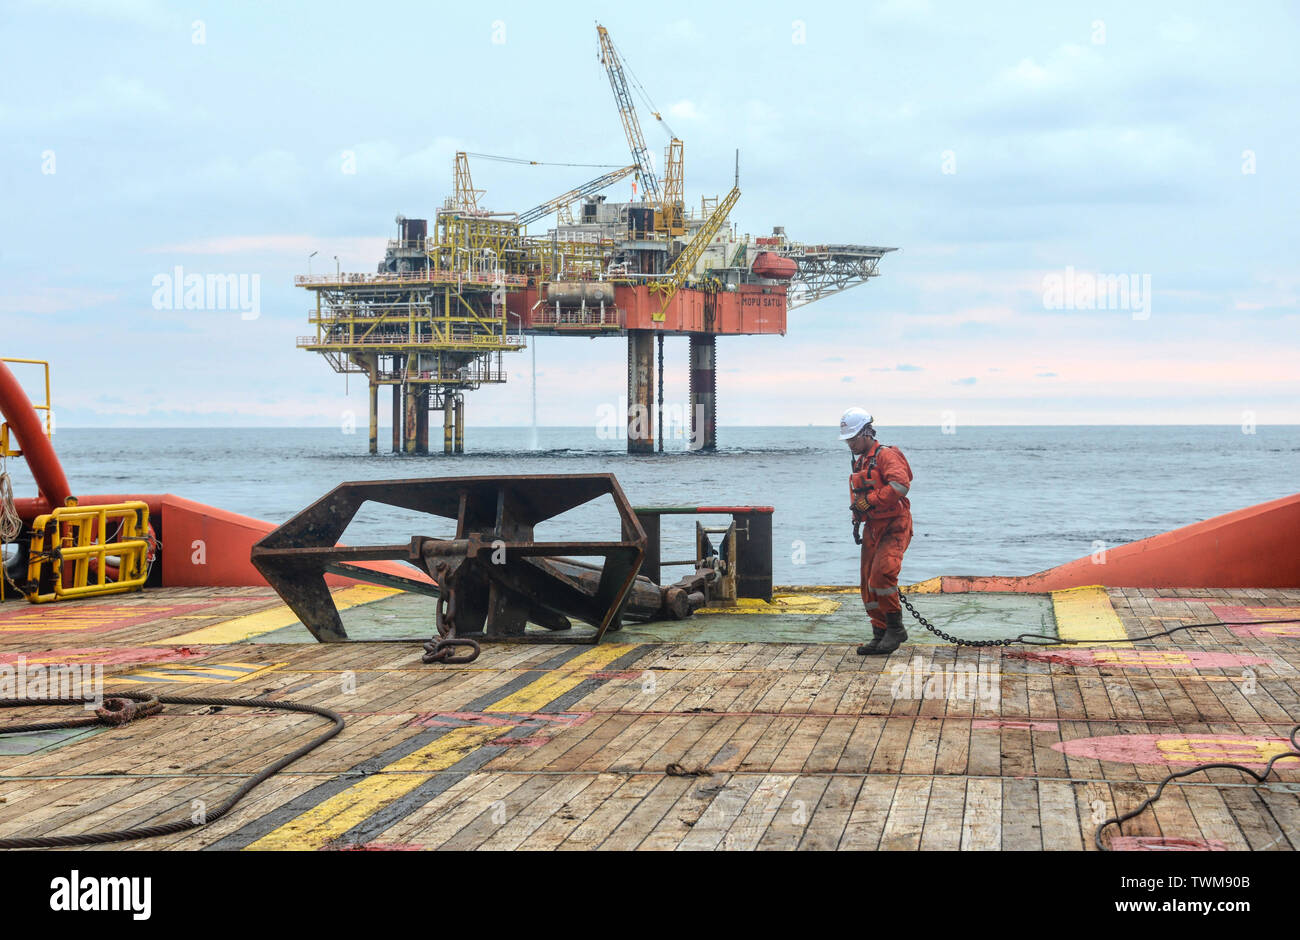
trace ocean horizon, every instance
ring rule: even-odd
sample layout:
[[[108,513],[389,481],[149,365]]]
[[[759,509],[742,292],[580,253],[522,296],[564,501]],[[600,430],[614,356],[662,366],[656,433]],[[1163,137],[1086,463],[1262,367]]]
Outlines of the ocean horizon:
[[[848,510],[849,452],[832,426],[719,426],[717,453],[693,453],[682,435],[666,440],[663,454],[628,456],[624,437],[587,426],[468,427],[463,455],[442,455],[436,427],[429,456],[390,454],[391,428],[381,427],[378,454],[371,456],[364,423],[348,433],[338,427],[58,428],[54,440],[74,493],[169,493],[280,524],[339,483],[352,480],[524,473],[614,473],[633,504],[749,504],[774,506],[774,578],[779,584],[857,584],[859,563]],[[881,426],[879,438],[904,450],[916,475],[911,500],[916,534],[903,562],[903,580],[911,582],[942,574],[1027,574],[1204,519],[1300,491],[1300,425],[959,425],[948,434],[938,426]],[[357,519],[343,537],[349,544],[390,543],[415,535],[448,536],[449,522],[380,508]],[[612,507],[598,501],[547,524],[547,537],[618,537]],[[689,516],[664,523],[665,555],[691,554],[694,528]],[[16,496],[34,495],[34,486],[21,459],[8,461]]]

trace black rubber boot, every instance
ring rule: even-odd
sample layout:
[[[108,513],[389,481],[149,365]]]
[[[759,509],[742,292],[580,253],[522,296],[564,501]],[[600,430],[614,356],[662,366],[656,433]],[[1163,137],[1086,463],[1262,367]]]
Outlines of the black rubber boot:
[[[886,632],[885,628],[873,626],[872,625],[873,638],[869,643],[861,645],[857,648],[857,655],[870,655],[876,650]]]
[[[908,635],[902,623],[902,612],[891,612],[886,615],[887,626],[882,637],[874,649],[869,649],[865,655],[887,655],[898,649],[900,645],[908,639]]]

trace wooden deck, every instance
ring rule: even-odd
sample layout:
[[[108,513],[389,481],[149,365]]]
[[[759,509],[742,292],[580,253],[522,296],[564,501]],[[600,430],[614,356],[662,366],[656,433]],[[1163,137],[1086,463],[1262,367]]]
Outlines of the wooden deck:
[[[294,620],[267,589],[160,589],[118,599],[32,607],[18,602],[0,605],[0,663],[105,662],[105,686],[211,696],[269,696],[335,708],[349,722],[344,733],[254,791],[229,817],[192,833],[108,847],[158,849],[1090,849],[1096,823],[1136,806],[1169,771],[1216,758],[1263,764],[1300,718],[1300,624],[1215,627],[1144,643],[979,650],[916,642],[887,657],[860,658],[846,642],[608,642],[599,646],[490,646],[469,666],[423,665],[418,644],[265,642]],[[275,712],[169,706],[163,714],[120,729],[0,738],[0,837],[62,834],[169,822],[217,805],[239,782],[325,726],[319,718]],[[1300,761],[1283,762],[1273,784],[1258,787],[1233,771],[1214,771],[1170,788],[1154,810],[1127,824],[1116,847],[1293,850],[1300,846]],[[1138,635],[1187,622],[1300,617],[1300,590],[1097,590],[1100,607],[1076,596],[1057,602],[1060,636]],[[1,725],[70,714],[66,708],[0,712]],[[363,587],[347,600],[375,617],[384,593]]]

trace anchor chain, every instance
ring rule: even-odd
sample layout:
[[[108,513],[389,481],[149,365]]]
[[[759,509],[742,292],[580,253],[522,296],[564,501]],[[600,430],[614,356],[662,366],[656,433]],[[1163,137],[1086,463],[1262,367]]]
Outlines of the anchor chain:
[[[424,644],[425,652],[421,659],[425,664],[440,663],[451,665],[467,664],[476,660],[482,649],[475,639],[455,636],[456,592],[450,581],[451,567],[445,562],[439,562],[434,569],[439,588],[439,594],[435,614],[437,636]],[[458,654],[454,652],[459,647],[465,648],[466,652]]]
[[[983,647],[1009,646],[1018,642],[1023,642],[1026,635],[1016,638],[1010,638],[979,640],[968,640],[947,633],[931,624],[927,619],[916,610],[904,594],[900,591],[899,596],[902,603],[919,623],[926,629],[947,642],[960,646]]]

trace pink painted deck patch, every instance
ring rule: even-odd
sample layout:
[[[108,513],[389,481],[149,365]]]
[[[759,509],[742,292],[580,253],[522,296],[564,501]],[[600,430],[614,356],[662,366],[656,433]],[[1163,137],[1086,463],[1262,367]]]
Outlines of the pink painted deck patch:
[[[6,611],[0,611],[0,634],[21,633],[77,632],[99,633],[166,619],[201,610],[225,603],[225,598],[204,602],[164,605],[144,605],[90,604],[74,601],[62,606],[25,604]]]
[[[1229,625],[1232,632],[1240,636],[1274,637],[1275,636],[1300,638],[1300,607],[1249,607],[1238,605],[1208,605],[1215,616]],[[1252,624],[1247,621],[1270,620],[1289,620],[1297,621],[1289,623],[1263,624]]]
[[[1173,734],[1147,734],[1113,735],[1075,739],[1053,744],[1053,749],[1071,756],[1119,763],[1167,765],[1174,768],[1212,762],[1230,762],[1261,770],[1274,755],[1291,751],[1290,743],[1286,738],[1225,734]],[[1300,769],[1300,759],[1293,761],[1281,761],[1274,767],[1279,774]]]
[[[489,714],[478,712],[445,712],[443,713],[424,713],[416,715],[408,724],[425,727],[458,726],[469,724],[489,726],[513,726],[531,723],[538,724],[579,725],[590,719],[594,713],[589,712],[573,713],[545,713]]]
[[[1194,670],[1203,668],[1232,669],[1252,665],[1265,665],[1272,661],[1263,657],[1211,651],[1136,649],[1077,648],[1068,649],[1019,651],[1005,654],[1008,658],[1013,658],[1086,667],[1114,666],[1137,669],[1171,669]]]
[[[1059,731],[1059,722],[1049,720],[1015,720],[993,719],[975,719],[971,721],[971,728],[1017,729],[1022,730],[1045,731]]]
[[[201,656],[205,652],[189,647],[170,647],[105,648],[101,647],[55,649],[33,653],[0,653],[0,664],[13,664],[21,657],[30,665],[58,665],[97,664],[106,666],[127,664],[134,665],[158,662],[166,662]]]
[[[1116,851],[1228,851],[1226,844],[1218,840],[1203,840],[1168,837],[1144,836],[1114,836],[1109,841],[1109,846]]]

